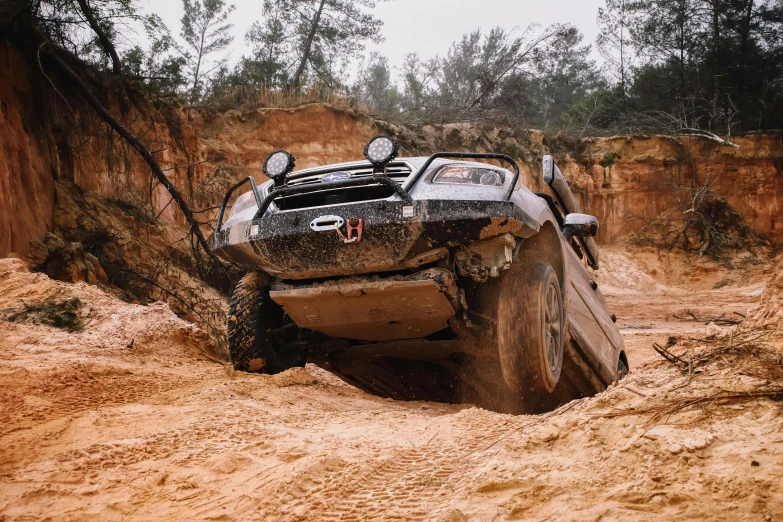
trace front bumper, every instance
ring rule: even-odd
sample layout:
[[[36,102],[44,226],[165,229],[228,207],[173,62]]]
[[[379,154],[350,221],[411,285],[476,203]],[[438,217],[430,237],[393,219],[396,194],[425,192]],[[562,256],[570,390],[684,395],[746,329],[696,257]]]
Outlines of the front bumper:
[[[213,250],[223,259],[286,279],[307,279],[398,270],[411,266],[405,262],[432,250],[461,245],[507,233],[524,238],[529,237],[538,231],[539,224],[510,201],[462,201],[446,200],[396,201],[382,200],[280,212],[245,222],[237,223],[218,232],[213,239]],[[309,227],[312,221],[324,215],[339,216],[346,220],[363,219],[362,242],[345,244],[337,231],[314,231]]]

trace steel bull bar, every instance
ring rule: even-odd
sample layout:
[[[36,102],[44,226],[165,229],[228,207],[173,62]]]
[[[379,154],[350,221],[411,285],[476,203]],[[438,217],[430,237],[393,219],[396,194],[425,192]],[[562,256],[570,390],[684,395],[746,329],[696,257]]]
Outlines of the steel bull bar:
[[[262,198],[254,178],[250,176],[231,187],[224,197],[217,217],[216,234],[221,230],[226,207],[233,192],[246,183],[250,183],[257,206],[257,210],[253,218],[254,220],[264,215],[266,211],[274,200],[280,197],[284,197],[331,189],[355,187],[374,184],[385,185],[392,189],[403,201],[411,202],[412,198],[408,193],[429,168],[434,161],[441,158],[460,159],[489,159],[503,161],[511,165],[514,171],[514,176],[504,197],[504,201],[508,201],[512,195],[520,175],[518,164],[509,155],[490,153],[467,153],[439,152],[430,156],[420,168],[411,176],[407,179],[404,188],[392,179],[382,174],[373,174],[372,176],[317,184],[309,184],[291,187],[272,188],[266,197]]]

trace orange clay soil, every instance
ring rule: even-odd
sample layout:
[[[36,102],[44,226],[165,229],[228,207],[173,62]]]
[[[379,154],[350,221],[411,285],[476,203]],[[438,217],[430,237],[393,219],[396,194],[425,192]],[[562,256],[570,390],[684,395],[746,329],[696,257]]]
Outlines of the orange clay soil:
[[[764,399],[721,405],[709,404],[655,417],[676,399],[708,395],[718,389],[745,390],[760,385],[729,360],[712,363],[688,377],[652,352],[651,342],[664,343],[673,334],[696,338],[725,334],[728,328],[704,324],[710,318],[748,312],[764,291],[763,266],[730,272],[700,260],[683,263],[648,252],[606,251],[600,280],[622,328],[632,369],[628,378],[598,396],[570,403],[541,417],[501,415],[469,406],[383,400],[359,391],[314,366],[273,376],[239,374],[217,361],[207,336],[178,318],[161,302],[145,307],[123,303],[84,283],[65,284],[31,272],[17,258],[0,261],[0,520],[378,520],[498,521],[503,520],[783,520],[783,424],[779,403]],[[36,304],[64,302],[78,297],[75,315],[84,328],[73,332],[43,324],[54,320]]]

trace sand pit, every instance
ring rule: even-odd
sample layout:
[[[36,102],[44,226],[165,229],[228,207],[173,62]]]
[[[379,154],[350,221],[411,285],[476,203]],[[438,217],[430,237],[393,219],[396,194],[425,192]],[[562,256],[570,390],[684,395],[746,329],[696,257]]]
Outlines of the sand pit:
[[[635,265],[621,273],[610,260],[603,285],[624,334],[632,368],[630,376],[599,396],[574,402],[541,416],[508,416],[462,405],[383,400],[360,391],[311,365],[275,376],[239,374],[217,361],[207,336],[160,304],[145,307],[123,303],[86,284],[70,285],[28,272],[22,261],[0,259],[0,385],[2,417],[0,453],[0,520],[54,519],[59,520],[447,520],[783,520],[783,422],[779,403],[766,398],[688,407],[666,413],[677,400],[706,396],[718,390],[754,390],[763,384],[733,360],[707,362],[691,375],[654,353],[652,343],[666,344],[672,334],[691,339],[669,349],[682,354],[708,335],[704,321],[674,318],[687,308],[701,319],[720,312],[744,313],[767,298],[762,277],[718,287],[675,287]],[[26,307],[52,299],[56,302],[78,298],[79,331],[46,325],[40,317],[19,315]]]

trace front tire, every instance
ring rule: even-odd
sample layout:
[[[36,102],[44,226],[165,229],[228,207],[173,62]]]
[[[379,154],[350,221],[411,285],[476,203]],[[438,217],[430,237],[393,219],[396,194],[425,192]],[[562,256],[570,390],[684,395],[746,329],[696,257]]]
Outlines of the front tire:
[[[563,377],[565,318],[560,280],[550,263],[538,261],[532,263],[516,262],[498,278],[478,287],[469,308],[483,325],[476,341],[482,352],[462,374],[466,400],[475,402],[489,409],[511,413],[538,413],[551,410],[576,396],[572,384]]]
[[[252,272],[243,277],[236,286],[231,298],[227,323],[229,351],[234,369],[240,371],[269,374],[275,374],[297,366],[304,366],[307,359],[307,349],[301,342],[298,328],[292,322],[287,322],[283,309],[269,298],[267,287],[260,273]]]
[[[512,391],[521,395],[523,400],[539,402],[554,392],[560,379],[563,362],[563,341],[564,319],[562,294],[558,278],[553,268],[547,263],[540,262],[533,265],[520,277],[513,278],[501,288],[498,306],[498,353],[504,380]]]

